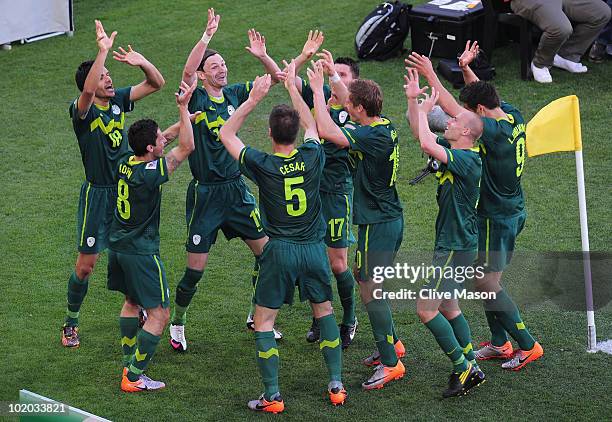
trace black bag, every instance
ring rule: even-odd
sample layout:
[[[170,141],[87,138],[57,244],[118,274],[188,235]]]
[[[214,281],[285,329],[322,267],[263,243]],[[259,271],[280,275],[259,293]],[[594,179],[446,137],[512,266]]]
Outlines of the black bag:
[[[453,88],[457,89],[464,86],[463,74],[458,64],[458,59],[440,59],[437,68],[437,72],[447,80],[453,84]],[[494,78],[495,74],[495,67],[490,64],[485,56],[481,52],[470,65],[470,67],[478,77],[481,80],[490,80]]]
[[[409,24],[408,13],[412,6],[398,1],[392,3],[386,2],[379,5],[366,17],[356,33],[355,40],[355,46],[358,58],[367,60],[372,59],[382,61],[400,55],[403,51],[403,43],[409,32]]]

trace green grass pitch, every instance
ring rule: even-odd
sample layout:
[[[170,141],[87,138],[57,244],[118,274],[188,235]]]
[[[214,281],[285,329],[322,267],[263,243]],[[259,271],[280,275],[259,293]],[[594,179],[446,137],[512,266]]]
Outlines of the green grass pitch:
[[[80,62],[96,55],[94,19],[100,18],[108,32],[118,30],[115,46],[131,44],[159,67],[168,82],[162,91],[138,103],[126,123],[152,116],[163,128],[178,119],[174,96],[186,58],[206,24],[206,8],[213,6],[223,19],[210,47],[220,50],[228,64],[230,83],[250,79],[263,72],[258,62],[245,51],[248,28],[255,27],[266,36],[268,51],[276,61],[298,55],[309,29],[321,29],[325,35],[324,46],[337,55],[354,55],[353,38],[357,27],[376,2],[361,0],[349,2],[225,1],[108,0],[104,2],[78,0],[74,1],[75,37],[58,37],[0,52],[0,175],[0,257],[2,381],[0,385],[0,401],[16,401],[21,387],[112,420],[241,420],[254,417],[246,408],[246,400],[257,397],[262,389],[254,358],[254,341],[243,325],[250,298],[251,254],[242,242],[218,240],[187,319],[188,354],[173,354],[164,336],[148,373],[167,382],[167,389],[153,394],[124,394],[119,390],[121,357],[117,319],[123,298],[106,290],[106,253],[99,259],[81,314],[82,345],[73,351],[60,347],[60,327],[64,317],[67,280],[75,262],[75,216],[79,188],[83,180],[82,163],[68,115],[68,104],[77,94],[73,73]],[[610,355],[585,353],[586,319],[584,312],[568,310],[549,300],[534,300],[522,310],[525,322],[545,348],[545,357],[519,373],[504,372],[497,364],[483,363],[489,381],[464,399],[440,400],[450,364],[410,306],[395,306],[394,318],[407,349],[406,377],[379,391],[363,392],[358,386],[371,372],[359,363],[374,347],[364,308],[357,309],[361,325],[355,342],[344,355],[344,373],[350,399],[344,407],[332,408],[325,397],[326,371],[318,347],[305,343],[304,336],[310,323],[309,308],[302,303],[282,310],[277,323],[286,336],[279,346],[281,359],[280,384],[287,405],[284,420],[331,419],[335,420],[514,419],[606,419],[612,414]],[[581,99],[585,170],[591,246],[594,251],[612,252],[612,224],[610,116],[612,63],[589,65],[589,73],[575,76],[553,69],[554,84],[544,85],[519,80],[518,48],[510,46],[495,51],[496,84],[503,99],[517,106],[528,119],[550,100],[575,93]],[[528,159],[523,178],[529,220],[516,246],[521,252],[580,251],[580,238],[574,157],[570,152]],[[398,188],[404,205],[406,225],[402,253],[432,250],[435,214],[435,186],[432,177],[413,188],[406,183],[425,163],[405,121],[405,100],[402,88],[403,60],[362,63],[362,76],[379,81],[384,93],[384,112],[397,126],[402,144]],[[162,209],[161,250],[172,292],[184,270],[184,199],[190,173],[186,163],[165,187]],[[241,135],[247,143],[269,151],[267,116],[273,104],[290,101],[284,89],[277,85],[248,120]],[[141,81],[142,72],[110,59],[106,62],[117,88]],[[476,342],[486,340],[488,331],[481,306],[475,302],[464,307]],[[512,270],[504,280],[512,294],[528,296],[533,279]],[[612,316],[610,304],[595,314],[600,339],[612,337]]]

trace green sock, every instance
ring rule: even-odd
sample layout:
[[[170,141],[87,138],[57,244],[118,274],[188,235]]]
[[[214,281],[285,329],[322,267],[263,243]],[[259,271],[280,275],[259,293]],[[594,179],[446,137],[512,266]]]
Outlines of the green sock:
[[[68,280],[67,297],[67,310],[66,314],[65,325],[70,326],[77,326],[78,324],[79,313],[81,305],[88,291],[88,279],[80,280],[77,276],[75,272],[73,272]]]
[[[145,371],[149,363],[155,352],[157,346],[160,340],[160,337],[152,334],[141,328],[137,335],[137,347],[129,362],[127,378],[132,382],[138,380],[139,376]]]
[[[379,352],[381,356],[381,362],[386,366],[396,366],[398,359],[395,351],[393,339],[393,322],[391,312],[388,304],[385,300],[375,299],[366,304],[366,308],[370,321],[375,341]]]
[[[338,293],[343,310],[342,324],[347,325],[353,325],[355,321],[355,280],[351,271],[348,268],[346,271],[340,274],[334,274],[337,284]]]
[[[443,350],[453,363],[455,373],[460,373],[464,371],[468,368],[468,362],[465,358],[463,351],[457,340],[450,324],[446,318],[439,312],[434,318],[425,324],[427,328],[431,331],[442,350]]]
[[[324,358],[326,365],[328,369],[331,381],[341,381],[342,355],[340,344],[340,334],[339,329],[333,314],[331,314],[318,319],[317,320],[320,330],[320,339],[319,346]]]
[[[264,396],[265,400],[271,400],[272,396],[279,392],[278,380],[279,354],[273,331],[261,332],[255,332],[256,348],[257,353],[256,358],[258,367],[265,387]]]
[[[176,289],[175,305],[176,305],[173,311],[171,322],[174,325],[184,325],[186,321],[186,313],[193,297],[197,290],[197,285],[203,274],[204,273],[187,267],[183,276]]]
[[[249,314],[252,315],[254,314],[255,298],[255,289],[259,273],[260,263],[259,264],[260,258],[260,256],[255,256],[255,260],[254,267],[252,273],[252,291],[251,304],[249,310]]]
[[[123,356],[123,364],[126,368],[129,365],[132,355],[134,355],[136,347],[136,338],[139,327],[139,317],[120,317],[119,320],[121,339],[121,344]]]
[[[448,321],[451,326],[455,336],[460,346],[462,347],[465,358],[470,362],[475,360],[475,354],[474,356],[472,341],[470,328],[467,321],[462,313],[454,319]]]
[[[490,306],[494,306],[495,312],[497,317],[505,329],[517,342],[522,350],[531,350],[534,346],[535,340],[530,334],[521,318],[517,307],[505,290],[501,289],[497,294],[495,300],[489,300]]]
[[[493,346],[500,347],[504,345],[508,340],[506,331],[501,323],[497,317],[494,311],[486,310],[485,311],[486,318],[491,332],[491,343]]]

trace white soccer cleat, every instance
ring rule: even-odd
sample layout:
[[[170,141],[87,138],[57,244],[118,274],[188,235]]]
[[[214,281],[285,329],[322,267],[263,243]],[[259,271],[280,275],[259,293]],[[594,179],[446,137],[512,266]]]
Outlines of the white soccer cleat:
[[[174,351],[183,352],[187,350],[187,344],[184,333],[184,325],[176,325],[170,324],[170,343]]]

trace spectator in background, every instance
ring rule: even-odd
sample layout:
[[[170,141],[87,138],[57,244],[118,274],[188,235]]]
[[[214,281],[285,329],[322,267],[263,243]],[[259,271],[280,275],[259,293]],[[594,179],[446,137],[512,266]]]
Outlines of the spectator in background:
[[[612,21],[609,21],[605,28],[601,32],[591,48],[589,55],[589,60],[594,63],[601,63],[605,60],[606,54],[612,55]],[[607,0],[607,5],[612,9],[612,0]]]
[[[511,0],[511,7],[514,13],[530,21],[540,28],[543,32],[531,65],[531,69],[535,80],[541,83],[549,83],[553,80],[548,69],[552,66],[558,67],[573,73],[584,73],[588,68],[580,63],[580,59],[610,19],[611,12],[609,6],[601,0]],[[573,29],[571,22],[575,23]]]

